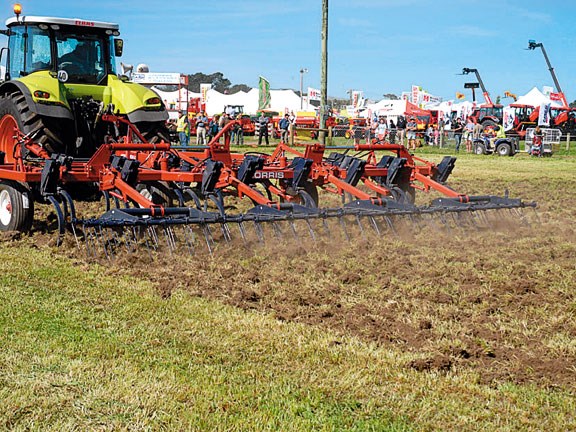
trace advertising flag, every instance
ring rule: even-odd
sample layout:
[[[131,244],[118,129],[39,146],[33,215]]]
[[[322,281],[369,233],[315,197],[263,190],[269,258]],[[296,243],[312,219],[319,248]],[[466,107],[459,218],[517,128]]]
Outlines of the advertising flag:
[[[354,107],[355,108],[359,108],[363,103],[363,92],[361,91],[353,91],[352,94],[352,103]]]
[[[200,100],[201,104],[205,104],[207,103],[208,95],[208,90],[210,90],[212,85],[209,83],[205,84],[200,84]]]
[[[550,124],[550,108],[551,104],[549,103],[542,103],[540,106],[538,121],[538,125],[545,126],[549,126]]]
[[[262,110],[270,107],[271,105],[270,85],[268,81],[263,77],[259,77],[259,97],[258,110]]]
[[[511,130],[514,126],[514,122],[516,117],[515,112],[515,108],[513,107],[508,106],[503,108],[503,126],[505,131],[507,131]]]

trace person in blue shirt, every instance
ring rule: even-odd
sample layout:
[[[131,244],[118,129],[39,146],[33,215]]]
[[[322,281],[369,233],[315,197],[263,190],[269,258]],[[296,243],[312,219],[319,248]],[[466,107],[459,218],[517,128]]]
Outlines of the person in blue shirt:
[[[281,119],[279,123],[279,127],[281,131],[281,143],[285,143],[284,144],[288,143],[289,134],[290,130],[290,125],[289,114],[285,114],[285,116]]]

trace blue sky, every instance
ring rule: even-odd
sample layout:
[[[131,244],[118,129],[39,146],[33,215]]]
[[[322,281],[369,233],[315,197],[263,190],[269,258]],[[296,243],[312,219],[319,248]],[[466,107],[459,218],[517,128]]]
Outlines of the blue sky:
[[[554,85],[541,51],[525,51],[529,38],[543,43],[569,102],[576,99],[576,27],[573,22],[576,15],[576,2],[569,0],[534,1],[490,0],[446,1],[404,0],[330,0],[328,94],[345,98],[347,89],[363,90],[368,98],[381,99],[383,94],[409,91],[413,83],[433,94],[451,100],[457,91],[465,93],[467,100],[471,100],[470,90],[463,90],[463,84],[474,78],[456,75],[465,67],[477,68],[493,99],[507,90],[518,95],[526,93],[534,86]],[[301,67],[310,70],[304,77],[304,86],[320,87],[320,50],[321,0],[296,0],[284,1],[256,0],[182,1],[132,0],[54,1],[22,0],[24,15],[35,15],[86,18],[119,23],[125,44],[124,63],[147,63],[154,72],[208,73],[221,72],[234,83],[257,86],[259,75],[265,76],[274,88],[299,88]],[[3,1],[0,7],[3,17],[12,17],[12,2]]]

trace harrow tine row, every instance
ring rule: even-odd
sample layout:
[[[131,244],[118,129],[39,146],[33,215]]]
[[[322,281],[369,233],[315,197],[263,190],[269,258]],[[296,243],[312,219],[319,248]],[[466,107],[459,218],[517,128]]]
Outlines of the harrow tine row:
[[[226,215],[181,208],[168,209],[173,214],[163,217],[140,217],[144,209],[113,209],[100,219],[76,220],[76,225],[81,225],[81,230],[74,229],[77,245],[81,244],[79,232],[83,236],[87,257],[97,257],[100,250],[110,260],[120,253],[132,254],[140,247],[146,247],[150,257],[166,247],[171,254],[178,254],[182,250],[193,256],[200,250],[203,242],[209,255],[214,254],[217,243],[232,243],[235,239],[230,226],[236,225],[243,244],[247,247],[253,239],[256,243],[265,244],[268,231],[276,240],[286,239],[286,233],[282,223],[296,240],[300,240],[303,231],[314,242],[323,234],[332,238],[334,234],[333,225],[329,221],[334,221],[344,239],[350,241],[357,236],[369,241],[366,224],[379,237],[390,236],[399,237],[401,233],[415,233],[414,226],[420,231],[429,229],[451,233],[457,232],[464,234],[468,228],[488,229],[497,221],[502,219],[502,213],[511,215],[528,226],[528,221],[521,209],[534,205],[515,202],[505,206],[488,203],[464,205],[419,207],[382,207],[363,202],[351,202],[346,207],[334,209],[302,209],[296,206],[292,211],[271,210],[250,212],[238,215]],[[217,239],[212,228],[215,224],[219,226]],[[247,224],[254,228],[249,231]]]

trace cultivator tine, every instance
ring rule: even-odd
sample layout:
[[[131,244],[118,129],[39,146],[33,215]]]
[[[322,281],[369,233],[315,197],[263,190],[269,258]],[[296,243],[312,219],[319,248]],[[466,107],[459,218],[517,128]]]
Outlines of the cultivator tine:
[[[149,247],[150,246],[155,251],[157,251],[159,247],[159,240],[157,231],[155,227],[153,226],[148,226],[146,232],[147,230],[147,234],[149,241],[150,239],[150,243],[147,242]]]
[[[169,226],[163,226],[163,231],[169,251],[171,254],[175,252],[177,247],[176,246],[176,240],[175,238],[173,229]]]
[[[296,227],[294,221],[295,220],[289,220],[289,225],[294,238],[297,240],[299,240],[299,238]]]
[[[310,235],[311,238],[314,242],[316,239],[316,235],[310,220],[306,218],[305,221],[307,225]]]
[[[379,237],[381,236],[381,232],[379,227],[374,217],[373,216],[369,216],[369,220],[375,232]]]
[[[383,217],[386,222],[387,225],[390,229],[394,235],[394,236],[398,237],[398,233],[390,216],[386,215],[383,216]]]
[[[361,220],[360,215],[357,214],[356,217],[357,224],[359,228],[359,229],[362,239],[366,240],[365,231],[362,224]]]
[[[328,223],[327,219],[324,216],[322,219],[322,225],[326,234],[328,238],[332,238],[331,233]]]
[[[350,237],[346,226],[346,223],[343,216],[339,216],[338,219],[345,237],[347,241],[350,241]]]
[[[195,240],[195,235],[193,230],[191,226],[189,225],[185,225],[183,229],[184,234],[183,234],[185,242],[186,248],[188,249],[190,256],[194,256],[195,252],[195,248],[194,244]]]
[[[223,236],[226,242],[229,243],[232,241],[232,237],[230,228],[228,224],[227,223],[223,223],[222,225],[221,223],[221,228]]]
[[[242,239],[245,245],[247,242],[247,236],[246,229],[243,222],[239,220],[238,225],[240,234]]]
[[[274,221],[272,223],[271,222],[274,234],[274,235],[276,238],[281,239],[283,238],[283,234],[281,229],[278,223]]]
[[[260,243],[264,243],[264,233],[260,222],[256,221],[255,220],[254,225],[255,231],[258,238],[258,240]]]
[[[208,225],[206,224],[201,224],[202,230],[207,246],[209,252],[212,257],[213,255],[213,248],[214,242],[211,231]]]

